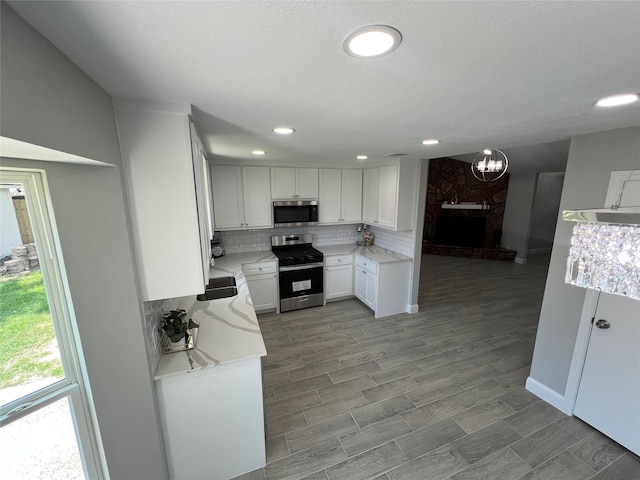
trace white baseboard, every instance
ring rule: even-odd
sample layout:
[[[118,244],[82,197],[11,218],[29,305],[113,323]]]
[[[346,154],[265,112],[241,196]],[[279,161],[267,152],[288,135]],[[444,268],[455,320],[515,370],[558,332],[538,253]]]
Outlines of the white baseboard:
[[[407,313],[412,314],[418,313],[419,309],[419,308],[418,304],[410,304],[407,309]]]
[[[516,256],[514,260],[516,262],[514,263],[522,264],[526,264],[526,258],[518,257]]]
[[[552,247],[543,247],[541,248],[529,249],[527,252],[527,254],[536,254],[547,253],[551,253],[552,249]]]
[[[532,393],[551,405],[568,415],[572,415],[572,411],[568,411],[564,395],[562,395],[529,376],[526,381],[525,389]]]

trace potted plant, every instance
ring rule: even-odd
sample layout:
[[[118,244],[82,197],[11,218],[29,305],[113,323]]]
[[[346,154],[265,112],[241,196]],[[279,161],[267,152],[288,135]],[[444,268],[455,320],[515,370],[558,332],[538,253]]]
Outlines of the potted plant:
[[[163,341],[163,353],[185,350],[191,349],[195,347],[194,330],[200,326],[191,319],[186,319],[186,311],[182,309],[180,310],[172,310],[164,315],[159,329],[167,339]]]

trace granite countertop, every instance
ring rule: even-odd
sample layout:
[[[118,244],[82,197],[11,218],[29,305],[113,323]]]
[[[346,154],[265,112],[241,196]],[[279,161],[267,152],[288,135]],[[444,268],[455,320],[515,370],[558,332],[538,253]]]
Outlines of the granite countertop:
[[[263,356],[267,354],[266,349],[242,269],[242,263],[277,260],[271,251],[263,251],[228,255],[215,259],[215,265],[211,270],[210,277],[235,276],[239,293],[233,297],[207,301],[198,301],[195,296],[183,297],[176,307],[187,310],[187,317],[200,324],[196,345],[192,350],[167,354],[161,357],[155,372],[154,380],[158,380],[171,376]]]
[[[353,244],[346,244],[342,245],[332,245],[320,246],[314,245],[315,248],[320,251],[326,256],[328,255],[355,254],[359,255],[378,264],[390,263],[394,262],[411,260],[411,258],[393,251],[375,245],[369,246],[360,246]]]

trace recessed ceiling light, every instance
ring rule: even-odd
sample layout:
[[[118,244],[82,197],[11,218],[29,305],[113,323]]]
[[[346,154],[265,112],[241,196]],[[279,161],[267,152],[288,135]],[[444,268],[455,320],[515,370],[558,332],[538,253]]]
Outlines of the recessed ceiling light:
[[[399,46],[402,40],[402,36],[399,31],[391,27],[382,25],[373,25],[360,28],[352,32],[345,40],[343,44],[343,48],[347,54],[357,58],[375,58],[392,52]]]
[[[291,134],[295,132],[295,129],[288,127],[277,127],[272,130],[275,132],[275,133],[285,135]]]
[[[368,156],[366,155],[358,155],[357,154],[356,159],[360,160],[364,160],[368,159]]]
[[[423,146],[424,145],[432,145],[439,144],[440,142],[440,140],[434,139],[426,139],[422,141]]]
[[[639,95],[634,93],[635,94],[623,94],[610,96],[599,99],[596,103],[597,106],[604,107],[619,106],[628,104],[633,103],[639,100]]]
[[[253,150],[252,153],[254,155],[265,155],[266,153],[266,151],[262,150]]]

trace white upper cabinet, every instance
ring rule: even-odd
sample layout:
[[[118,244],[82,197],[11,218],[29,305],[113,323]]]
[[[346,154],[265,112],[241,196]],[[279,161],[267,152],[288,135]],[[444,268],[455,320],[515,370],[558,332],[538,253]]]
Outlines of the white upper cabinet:
[[[270,173],[268,167],[242,167],[243,171],[243,179],[244,201],[245,221],[244,228],[273,227],[270,185]]]
[[[225,166],[213,165],[211,168],[211,181],[213,190],[215,230],[236,229],[241,229],[244,224],[244,201],[242,179],[242,167],[236,166]]]
[[[362,217],[363,222],[369,224],[373,224],[377,223],[378,205],[378,188],[379,168],[372,168],[370,169],[365,169],[363,173],[363,194]]]
[[[116,100],[114,104],[128,193],[132,227],[142,298],[146,301],[199,294],[203,292],[209,273],[210,208],[205,171],[207,167],[202,145],[190,123],[190,105],[177,112],[174,105]]]
[[[351,170],[331,169],[319,169],[319,223],[359,223],[362,219],[362,170],[356,169]]]
[[[211,177],[213,190],[215,228],[219,230],[232,230],[256,228],[267,228],[272,226],[269,167],[246,167],[213,165],[211,169]]]
[[[379,168],[378,187],[378,206],[377,225],[394,228],[396,227],[398,199],[398,165],[391,165]]]
[[[271,197],[274,199],[289,199],[293,198],[308,199],[318,199],[318,168],[301,168],[275,167],[271,169]]]
[[[417,165],[407,166],[407,167],[394,164],[377,168],[365,169],[363,175],[363,196],[362,219],[364,223],[395,230],[412,230],[415,222],[414,215],[415,194],[417,182]]]
[[[360,223],[362,219],[362,188],[363,183],[362,176],[362,170],[357,169],[351,170],[342,170],[342,187],[341,191],[342,205],[342,222]]]

